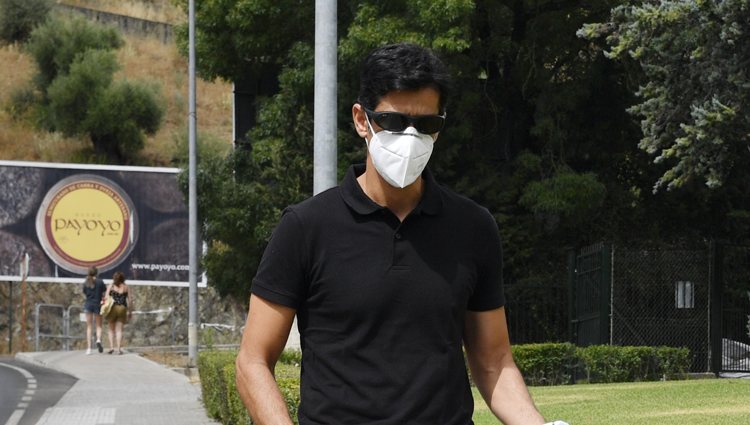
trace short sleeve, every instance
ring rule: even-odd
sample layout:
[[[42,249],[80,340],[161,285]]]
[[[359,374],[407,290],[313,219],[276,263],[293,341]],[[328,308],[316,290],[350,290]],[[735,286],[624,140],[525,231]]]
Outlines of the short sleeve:
[[[467,304],[467,309],[473,311],[486,311],[505,306],[505,300],[503,288],[502,269],[503,265],[501,241],[496,222],[488,210],[483,209],[486,214],[483,220],[478,221],[480,228],[477,235],[485,242],[477,245],[485,248],[477,254],[479,260],[476,286]]]
[[[307,278],[305,253],[306,247],[304,229],[297,215],[291,208],[287,208],[283,213],[279,223],[274,231],[261,259],[256,275],[252,283],[251,289],[252,293],[270,302],[297,309],[307,293]]]

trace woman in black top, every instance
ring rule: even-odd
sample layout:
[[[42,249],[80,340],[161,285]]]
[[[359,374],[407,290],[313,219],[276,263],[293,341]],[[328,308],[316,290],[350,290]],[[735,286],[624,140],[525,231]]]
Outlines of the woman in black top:
[[[117,349],[118,354],[123,354],[121,348],[122,334],[124,325],[131,317],[133,308],[131,294],[129,288],[125,282],[125,278],[123,272],[116,272],[113,277],[113,282],[107,289],[105,296],[112,296],[114,301],[112,308],[107,318],[109,330],[108,334],[110,346],[109,354],[111,354]]]
[[[91,346],[92,328],[96,323],[96,345],[100,354],[103,350],[101,343],[102,323],[102,318],[100,314],[100,307],[106,287],[102,279],[97,277],[98,271],[96,267],[89,268],[87,277],[83,285],[83,292],[86,297],[84,308],[86,318],[87,326],[86,334],[87,338],[87,355],[91,355]]]

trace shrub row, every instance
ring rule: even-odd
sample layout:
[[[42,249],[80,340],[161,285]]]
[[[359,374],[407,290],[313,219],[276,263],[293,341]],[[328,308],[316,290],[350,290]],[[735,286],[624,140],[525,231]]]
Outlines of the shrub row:
[[[545,343],[513,346],[513,356],[528,385],[557,385],[578,382],[602,383],[658,380],[665,378],[683,378],[690,366],[690,357],[688,348],[656,347],[634,347],[602,346],[576,347],[569,343]],[[225,424],[253,424],[240,398],[235,385],[235,351],[201,351],[197,357],[204,405],[209,416]],[[299,402],[299,366],[301,359],[300,351],[284,351],[276,368],[276,379],[293,420],[297,423],[297,409]]]
[[[223,424],[245,425],[253,423],[247,412],[236,388],[236,376],[235,367],[236,351],[224,351],[210,350],[200,352],[197,360],[201,385],[202,397],[208,416],[219,421]],[[299,361],[301,356],[298,351],[285,351],[276,367],[276,380],[287,405],[291,417],[297,424],[297,408],[299,404]]]
[[[513,346],[514,358],[528,385],[557,385],[578,382],[601,383],[647,381],[666,379],[683,378],[689,369],[691,362],[690,354],[688,348],[658,347],[644,347],[599,345],[586,347],[577,347],[569,343],[545,343]]]

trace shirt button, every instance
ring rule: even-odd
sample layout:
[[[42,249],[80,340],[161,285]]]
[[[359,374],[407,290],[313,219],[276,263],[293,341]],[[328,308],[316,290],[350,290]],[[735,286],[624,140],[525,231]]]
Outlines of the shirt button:
[[[395,236],[396,239],[399,240],[403,237],[402,236],[400,233],[396,233]]]

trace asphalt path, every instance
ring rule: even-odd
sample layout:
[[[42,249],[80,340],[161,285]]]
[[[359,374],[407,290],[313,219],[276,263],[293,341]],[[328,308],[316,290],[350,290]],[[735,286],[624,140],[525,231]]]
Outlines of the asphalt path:
[[[51,369],[45,368],[11,358],[0,356],[0,425],[35,425],[47,408],[54,406],[63,395],[70,389],[77,379],[71,376]]]

